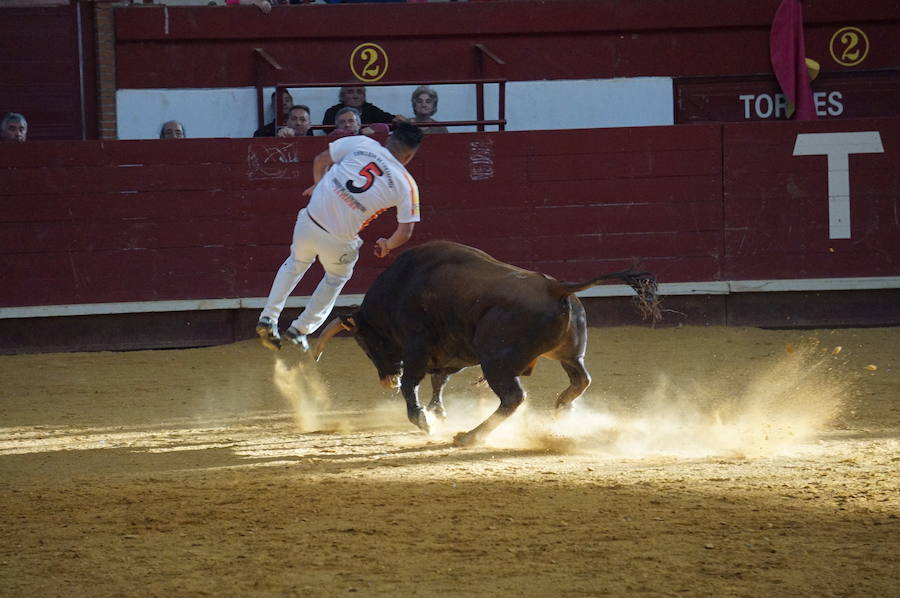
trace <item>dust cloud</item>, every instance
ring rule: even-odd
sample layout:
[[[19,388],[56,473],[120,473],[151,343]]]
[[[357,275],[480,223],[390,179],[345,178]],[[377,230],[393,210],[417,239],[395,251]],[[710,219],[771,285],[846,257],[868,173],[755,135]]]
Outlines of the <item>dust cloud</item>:
[[[788,347],[783,356],[755,375],[737,381],[726,372],[713,372],[688,388],[676,384],[661,373],[652,391],[628,408],[614,397],[603,397],[589,391],[569,410],[560,414],[529,408],[528,400],[514,415],[491,434],[487,444],[499,448],[535,449],[568,454],[593,454],[621,458],[634,458],[666,456],[685,458],[712,457],[751,458],[791,454],[801,450],[837,416],[851,395],[853,385],[848,374],[841,374],[839,351],[823,349],[811,342],[798,348]],[[475,421],[447,420],[442,427],[441,434],[475,425],[496,408],[498,402],[482,400]]]
[[[322,377],[312,360],[293,357],[285,357],[279,354],[273,364],[273,381],[280,395],[291,406],[292,412],[298,431],[303,432],[319,431],[322,425],[320,414],[326,411],[332,404]],[[345,426],[337,422],[332,422],[332,431],[344,433]]]

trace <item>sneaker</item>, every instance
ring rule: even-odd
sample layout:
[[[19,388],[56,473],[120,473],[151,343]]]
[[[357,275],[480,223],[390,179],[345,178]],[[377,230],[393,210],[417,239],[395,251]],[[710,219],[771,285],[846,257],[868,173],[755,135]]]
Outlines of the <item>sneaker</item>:
[[[287,340],[302,350],[300,351],[306,352],[309,350],[309,346],[307,336],[292,326],[285,331],[284,336]]]
[[[258,322],[255,330],[263,346],[269,349],[278,351],[281,347],[281,338],[278,331],[276,323],[269,317],[262,317]]]

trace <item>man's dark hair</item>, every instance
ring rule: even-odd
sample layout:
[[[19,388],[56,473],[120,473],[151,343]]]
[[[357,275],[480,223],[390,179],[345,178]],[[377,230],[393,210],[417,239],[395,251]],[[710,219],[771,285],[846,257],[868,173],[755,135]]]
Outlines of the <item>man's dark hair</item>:
[[[273,103],[277,96],[277,91],[273,91],[271,94],[271,101],[272,99]],[[293,99],[292,95],[288,89],[283,89],[282,92],[285,93]]]
[[[171,120],[169,121],[165,121],[162,125],[160,131],[159,138],[164,140],[165,136],[165,131],[167,123],[173,122],[180,126],[183,134],[186,138],[186,128],[182,123],[178,121]]]
[[[416,149],[420,144],[424,136],[422,129],[415,125],[407,121],[400,121],[395,124],[394,129],[391,135],[391,139],[410,149]]]
[[[288,114],[292,112],[296,109],[301,109],[306,110],[307,114],[311,116],[311,111],[309,107],[305,105],[299,104],[295,104],[290,107]]]

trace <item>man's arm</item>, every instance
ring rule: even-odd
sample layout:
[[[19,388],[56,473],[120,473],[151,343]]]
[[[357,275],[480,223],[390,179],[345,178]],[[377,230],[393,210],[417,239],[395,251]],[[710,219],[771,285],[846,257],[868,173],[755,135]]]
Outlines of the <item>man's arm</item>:
[[[362,135],[370,136],[374,134],[390,134],[390,128],[388,124],[382,123],[373,123],[368,125],[363,125],[360,131]]]
[[[366,103],[362,112],[363,124],[381,123],[388,124],[392,123],[398,118],[405,120],[405,118],[399,115],[391,114],[370,103]]]
[[[312,192],[316,185],[321,179],[333,163],[334,163],[330,153],[330,149],[326,149],[320,153],[314,158],[313,165],[313,171],[314,183],[303,192],[303,196],[311,196]]]
[[[314,182],[318,183],[330,167],[334,162],[331,156],[329,147],[321,152],[314,158],[313,169]]]
[[[380,258],[387,257],[392,249],[402,246],[411,238],[415,223],[398,223],[397,228],[389,238],[380,238],[375,242],[374,252],[376,256]]]

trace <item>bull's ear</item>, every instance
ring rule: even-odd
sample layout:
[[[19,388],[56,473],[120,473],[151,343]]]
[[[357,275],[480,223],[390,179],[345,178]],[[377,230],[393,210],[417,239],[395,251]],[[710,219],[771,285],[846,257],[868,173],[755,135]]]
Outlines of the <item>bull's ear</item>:
[[[349,316],[341,315],[339,317],[342,323],[344,328],[352,333],[355,333],[357,329],[357,325],[353,316]]]

